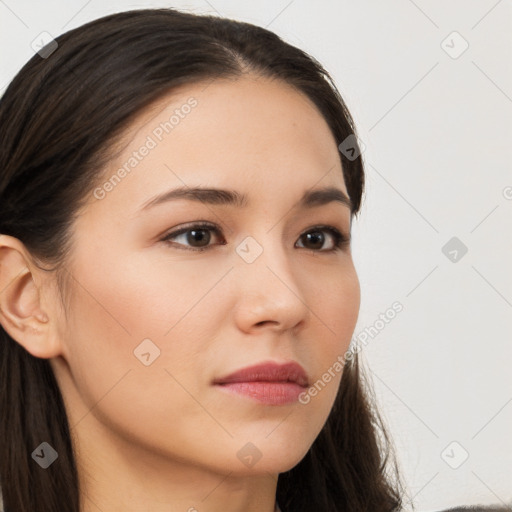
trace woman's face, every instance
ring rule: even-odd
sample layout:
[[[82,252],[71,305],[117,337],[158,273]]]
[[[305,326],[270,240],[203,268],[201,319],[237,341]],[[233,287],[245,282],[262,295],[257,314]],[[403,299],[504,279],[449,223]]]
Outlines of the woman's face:
[[[217,80],[183,87],[161,100],[136,119],[123,140],[126,146],[113,162],[74,224],[74,247],[67,268],[71,275],[72,293],[66,316],[62,315],[59,330],[63,356],[51,360],[68,408],[71,427],[85,447],[102,437],[155,457],[241,474],[287,471],[303,458],[326,421],[338,390],[342,372],[332,370],[348,348],[358,315],[360,299],[359,283],[348,244],[336,248],[336,237],[326,226],[350,235],[350,208],[341,200],[300,202],[305,193],[332,187],[347,195],[336,142],[323,118],[307,98],[281,82],[247,77],[236,80]],[[316,395],[300,401],[291,384],[220,386],[213,382],[242,368],[264,362],[297,363],[305,369],[310,387],[321,380]],[[173,190],[197,188],[226,189],[246,198],[245,206],[226,200],[227,195],[204,194],[199,201],[191,196],[153,202],[154,198]],[[260,398],[235,391],[264,388],[270,393]],[[288,401],[275,398],[285,388],[292,391]]]

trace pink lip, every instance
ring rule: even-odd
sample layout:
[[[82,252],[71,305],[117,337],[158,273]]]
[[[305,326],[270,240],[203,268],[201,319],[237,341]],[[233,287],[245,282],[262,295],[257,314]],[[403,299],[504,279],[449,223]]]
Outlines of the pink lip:
[[[298,363],[292,362],[282,364],[268,362],[241,369],[223,378],[215,379],[212,383],[226,391],[244,395],[270,405],[281,405],[297,401],[299,396],[308,385],[308,378],[306,372]]]

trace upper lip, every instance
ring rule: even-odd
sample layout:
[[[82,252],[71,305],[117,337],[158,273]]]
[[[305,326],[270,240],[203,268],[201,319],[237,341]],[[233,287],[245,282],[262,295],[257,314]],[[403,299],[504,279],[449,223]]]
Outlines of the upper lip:
[[[258,381],[273,382],[294,382],[301,386],[308,387],[308,377],[303,367],[299,364],[295,362],[289,362],[282,364],[274,362],[265,362],[255,365],[240,369],[226,376],[214,380],[214,384],[221,384],[239,382],[254,382]]]

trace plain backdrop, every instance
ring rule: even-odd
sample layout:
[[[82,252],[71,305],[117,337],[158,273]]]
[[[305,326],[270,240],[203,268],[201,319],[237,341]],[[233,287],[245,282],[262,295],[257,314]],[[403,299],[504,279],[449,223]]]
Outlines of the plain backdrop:
[[[90,20],[115,12],[146,7],[173,7],[194,12],[226,16],[264,26],[314,56],[328,69],[354,117],[363,147],[368,182],[361,214],[353,226],[353,253],[362,288],[361,310],[353,341],[359,340],[361,357],[374,384],[380,408],[396,444],[400,464],[417,511],[430,512],[462,504],[512,504],[512,221],[512,6],[509,0],[470,0],[317,1],[296,0],[247,2],[219,0],[141,2],[85,0],[0,0],[0,93],[34,51],[30,44],[44,31],[55,37]],[[386,323],[381,318],[395,302],[404,308]]]

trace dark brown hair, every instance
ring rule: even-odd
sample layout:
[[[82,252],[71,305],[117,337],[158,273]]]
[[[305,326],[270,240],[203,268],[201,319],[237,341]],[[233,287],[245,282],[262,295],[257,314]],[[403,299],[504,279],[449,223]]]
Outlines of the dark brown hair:
[[[77,212],[91,192],[123,131],[144,109],[179,85],[221,78],[236,78],[247,72],[284,81],[312,100],[328,125],[338,145],[355,132],[354,123],[328,72],[312,57],[267,30],[247,23],[211,16],[190,14],[170,9],[144,9],[109,15],[58,36],[53,54],[50,47],[30,59],[12,81],[0,101],[0,233],[14,236],[24,243],[38,265],[51,265],[64,293],[66,257],[70,254],[73,225]],[[401,509],[404,493],[392,444],[376,407],[371,385],[362,372],[357,354],[345,364],[339,392],[327,422],[305,457],[291,470],[278,476],[277,498],[283,512],[389,512]],[[32,356],[0,327],[0,476],[6,512],[79,512],[80,492],[77,469],[65,406],[48,360]],[[344,179],[353,205],[352,216],[359,212],[364,186],[364,171],[361,156],[350,159],[340,152]],[[58,458],[46,471],[33,461],[30,454],[44,440],[58,452]]]

